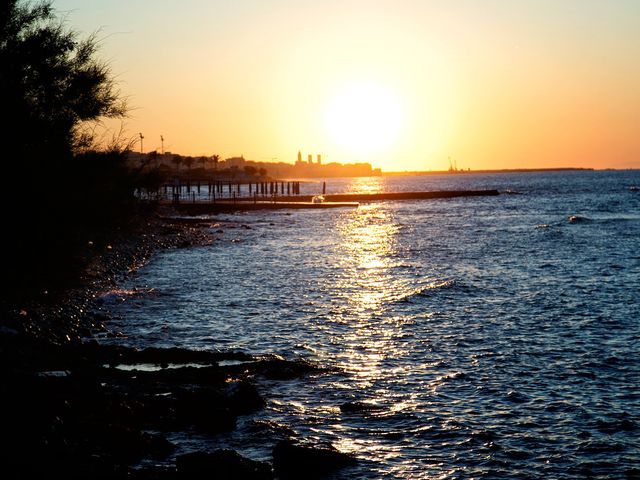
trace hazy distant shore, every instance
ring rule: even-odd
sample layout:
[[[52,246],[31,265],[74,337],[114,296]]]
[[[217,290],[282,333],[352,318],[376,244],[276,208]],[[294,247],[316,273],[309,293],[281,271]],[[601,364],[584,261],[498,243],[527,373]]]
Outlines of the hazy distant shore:
[[[419,171],[384,171],[380,174],[383,176],[416,175],[431,175],[454,174],[467,174],[490,173],[519,173],[542,172],[553,172],[576,171],[593,171],[593,168],[561,167],[559,168],[528,168],[506,169],[490,169],[468,170],[463,170],[451,171],[447,170]]]

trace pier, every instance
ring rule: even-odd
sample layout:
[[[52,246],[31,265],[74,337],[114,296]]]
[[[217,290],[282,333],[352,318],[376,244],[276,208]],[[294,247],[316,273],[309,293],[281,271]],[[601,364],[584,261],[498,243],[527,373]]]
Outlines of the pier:
[[[180,211],[193,215],[222,212],[256,210],[303,209],[354,208],[363,203],[383,201],[444,199],[462,197],[491,196],[499,195],[498,190],[472,190],[359,193],[323,194],[323,202],[313,202],[315,195],[301,194],[299,182],[286,182],[267,182],[255,184],[234,184],[184,185],[168,185],[164,187],[164,194],[160,203],[171,204]]]
[[[327,202],[317,203],[302,201],[284,201],[280,198],[276,201],[251,201],[246,199],[242,200],[231,201],[225,200],[214,203],[200,202],[173,204],[174,207],[181,212],[190,215],[201,215],[206,214],[239,211],[269,210],[292,209],[318,209],[341,208],[358,208],[359,202]]]
[[[464,190],[462,191],[433,191],[411,192],[390,192],[368,193],[346,194],[330,194],[324,195],[325,201],[340,202],[348,202],[353,201],[362,202],[366,202],[390,200],[410,200],[433,199],[478,196],[495,196],[500,194],[497,190]],[[298,196],[300,200],[310,200],[311,196]]]

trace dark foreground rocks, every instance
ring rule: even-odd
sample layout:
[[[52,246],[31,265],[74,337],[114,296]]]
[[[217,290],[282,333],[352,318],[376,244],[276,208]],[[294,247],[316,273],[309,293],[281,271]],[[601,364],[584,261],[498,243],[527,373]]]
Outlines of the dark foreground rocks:
[[[252,480],[269,480],[273,478],[272,468],[270,464],[251,460],[244,457],[232,450],[224,449],[220,449],[211,453],[201,452],[196,452],[179,456],[176,461],[177,478],[183,479],[212,478],[226,478],[230,479],[234,478]]]
[[[285,479],[314,478],[320,478],[336,470],[356,464],[354,458],[337,450],[330,445],[307,445],[288,440],[282,440],[274,447],[273,454],[274,468],[278,478]]]
[[[284,380],[320,372],[320,368],[306,362],[285,360],[277,357],[257,358],[238,352],[206,352],[175,348],[138,350],[129,348],[100,345],[92,341],[59,345],[25,338],[10,342],[4,336],[0,350],[0,375],[3,383],[0,416],[6,446],[0,451],[2,478],[35,478],[55,475],[67,478],[199,478],[210,473],[215,478],[273,478],[272,465],[249,460],[231,451],[196,452],[171,460],[175,447],[166,438],[167,433],[192,431],[211,436],[234,429],[238,418],[263,408],[265,401],[253,382],[256,377]],[[274,449],[275,473],[283,478],[293,478],[307,469],[306,475],[326,472],[350,463],[351,459],[334,450],[284,443]],[[169,466],[159,469],[131,469],[143,460],[155,460]]]

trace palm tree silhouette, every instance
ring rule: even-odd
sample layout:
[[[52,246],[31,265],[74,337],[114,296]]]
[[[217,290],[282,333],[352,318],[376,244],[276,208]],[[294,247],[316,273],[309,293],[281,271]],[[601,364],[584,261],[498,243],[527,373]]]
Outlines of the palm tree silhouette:
[[[218,163],[220,159],[220,155],[216,154],[213,154],[211,158],[214,165],[214,168],[217,172],[217,169]]]

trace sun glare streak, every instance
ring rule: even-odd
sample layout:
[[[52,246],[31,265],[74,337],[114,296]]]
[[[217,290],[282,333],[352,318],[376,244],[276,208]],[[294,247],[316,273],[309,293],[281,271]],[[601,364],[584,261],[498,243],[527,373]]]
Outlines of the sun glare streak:
[[[344,266],[346,277],[336,285],[348,303],[348,313],[340,319],[349,326],[340,340],[343,350],[338,359],[343,368],[354,375],[358,388],[369,388],[375,380],[385,373],[381,364],[397,350],[396,339],[400,328],[397,323],[381,320],[387,304],[399,296],[404,289],[404,285],[398,282],[390,271],[394,264],[393,258],[398,227],[391,214],[380,205],[366,205],[343,217],[338,227],[342,241],[339,246],[342,257],[349,259]]]
[[[353,179],[349,188],[349,192],[354,193],[376,193],[384,191],[384,187],[385,177],[376,176],[374,177],[357,177]]]

